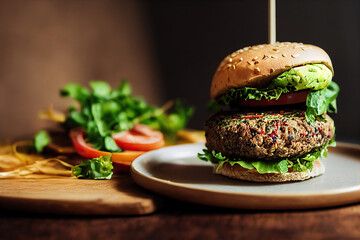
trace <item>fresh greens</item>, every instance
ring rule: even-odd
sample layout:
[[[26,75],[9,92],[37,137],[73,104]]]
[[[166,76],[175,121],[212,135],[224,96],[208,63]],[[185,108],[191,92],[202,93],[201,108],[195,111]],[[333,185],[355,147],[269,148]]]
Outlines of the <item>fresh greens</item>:
[[[228,163],[232,166],[237,164],[244,168],[249,169],[256,169],[260,174],[267,173],[281,173],[288,172],[289,168],[293,168],[294,171],[311,171],[313,166],[314,161],[318,160],[321,157],[325,158],[327,155],[327,146],[335,146],[335,139],[333,138],[330,142],[324,145],[319,149],[317,149],[309,153],[299,157],[288,158],[284,158],[277,161],[251,161],[243,160],[240,158],[229,158],[214,150],[210,151],[207,149],[203,149],[203,153],[198,153],[198,158],[202,160],[212,162],[210,163],[218,164],[217,171],[222,167],[224,163]]]
[[[333,112],[337,113],[336,98],[337,96],[339,91],[339,87],[335,82],[331,82],[326,88],[321,90],[315,91],[310,91],[307,97],[306,104],[307,108],[305,112],[305,114],[307,121],[311,123],[315,121],[318,116],[320,119],[324,119],[323,114],[327,111],[331,113]]]
[[[218,111],[221,105],[226,105],[235,106],[240,99],[249,100],[259,100],[263,99],[270,100],[277,100],[283,94],[306,89],[310,89],[306,102],[307,109],[305,113],[306,119],[310,124],[318,118],[323,119],[322,115],[327,111],[337,113],[336,100],[339,91],[339,87],[336,83],[331,81],[332,77],[332,71],[322,64],[309,64],[304,66],[295,67],[281,74],[275,78],[268,88],[262,89],[247,87],[236,89],[231,89],[215,101],[212,101],[209,105],[210,110]]]
[[[75,166],[72,170],[73,175],[79,178],[96,179],[111,179],[111,178],[113,174],[113,166],[110,159],[111,159],[111,155],[107,155],[109,156],[101,156],[97,158],[95,158],[91,160],[86,160],[82,163],[78,165]]]
[[[210,151],[207,149],[203,149],[203,153],[198,153],[198,158],[202,159],[200,160],[208,161],[212,163],[218,164],[217,170],[218,170],[222,167],[224,163],[229,163],[233,167],[236,163],[237,164],[244,168],[249,169],[256,169],[259,173],[263,174],[264,173],[278,173],[287,172],[288,170],[288,162],[285,158],[285,160],[277,161],[250,161],[242,160],[239,158],[229,158],[224,156],[219,152],[214,151],[216,150]]]
[[[292,91],[291,88],[285,87],[277,87],[270,89],[260,89],[249,87],[243,87],[245,88],[234,89],[234,88],[230,89],[227,93],[223,95],[217,100],[220,104],[225,105],[229,105],[236,104],[240,99],[249,100],[260,100],[264,98],[264,99],[269,100],[276,100],[284,93],[288,93]]]
[[[327,111],[331,113],[337,113],[337,108],[336,99],[338,95],[340,89],[339,86],[335,82],[331,82],[327,87],[325,91],[325,97],[327,104]]]
[[[46,131],[44,130],[40,130],[35,136],[33,142],[33,148],[37,153],[41,153],[43,151],[44,147],[48,145],[51,141],[51,140]]]
[[[145,124],[170,136],[176,134],[177,131],[185,127],[189,119],[193,112],[193,108],[185,106],[179,101],[175,101],[169,114],[165,113],[166,109],[148,105],[143,99],[133,97],[131,88],[127,81],[123,80],[118,88],[112,90],[106,82],[98,81],[90,82],[91,91],[79,84],[73,83],[67,84],[61,91],[61,96],[73,98],[78,101],[80,105],[80,109],[73,107],[69,107],[69,114],[63,126],[69,129],[76,127],[84,127],[86,130],[88,142],[92,143],[94,148],[114,152],[123,151],[118,148],[111,136],[112,133],[129,130],[134,124],[141,123]]]

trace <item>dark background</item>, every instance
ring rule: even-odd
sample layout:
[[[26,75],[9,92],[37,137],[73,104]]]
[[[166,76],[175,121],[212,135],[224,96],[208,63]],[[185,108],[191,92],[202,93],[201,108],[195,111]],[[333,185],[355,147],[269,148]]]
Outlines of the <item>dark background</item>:
[[[227,55],[240,48],[251,45],[267,43],[267,0],[258,1],[147,1],[144,5],[151,28],[158,60],[160,67],[161,78],[166,90],[166,98],[170,99],[180,96],[192,102],[196,107],[196,113],[190,124],[191,127],[200,128],[209,114],[206,110],[206,104],[209,99],[209,89],[212,76],[221,60]],[[335,75],[333,80],[339,84],[341,89],[338,99],[338,114],[332,116],[336,123],[337,139],[360,141],[359,108],[360,83],[358,74],[360,66],[360,1],[301,0],[301,1],[277,0],[277,41],[287,41],[308,43],[322,47],[330,56],[334,67]]]
[[[65,110],[70,102],[59,97],[58,90],[68,82],[77,82],[85,84],[94,79],[102,79],[108,81],[113,87],[117,86],[122,78],[126,77],[133,87],[135,95],[142,95],[150,103],[160,105],[171,99],[181,98],[196,108],[195,114],[188,127],[201,129],[204,122],[210,114],[206,108],[209,98],[210,83],[217,66],[225,56],[242,47],[267,42],[267,1],[165,1],[71,0],[1,0],[0,5],[0,118],[0,135],[1,139],[17,137],[29,134],[50,125],[37,117],[39,111],[48,107],[51,102],[60,110]],[[277,0],[277,40],[302,42],[317,45],[327,51],[333,62],[335,73],[334,81],[339,84],[341,89],[338,99],[339,114],[332,116],[336,123],[337,138],[341,140],[360,142],[359,107],[360,83],[358,75],[360,63],[360,1],[352,0],[301,0]]]

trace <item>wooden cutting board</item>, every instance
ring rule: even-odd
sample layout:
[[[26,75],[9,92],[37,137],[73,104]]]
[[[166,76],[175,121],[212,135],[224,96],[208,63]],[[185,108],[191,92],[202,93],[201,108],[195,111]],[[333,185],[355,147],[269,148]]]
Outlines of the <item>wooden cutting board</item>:
[[[50,214],[79,215],[138,215],[154,213],[161,205],[161,199],[146,191],[137,186],[132,180],[129,174],[121,174],[113,177],[111,180],[90,180],[71,178],[35,179],[0,179],[0,208],[8,210],[15,210]]]

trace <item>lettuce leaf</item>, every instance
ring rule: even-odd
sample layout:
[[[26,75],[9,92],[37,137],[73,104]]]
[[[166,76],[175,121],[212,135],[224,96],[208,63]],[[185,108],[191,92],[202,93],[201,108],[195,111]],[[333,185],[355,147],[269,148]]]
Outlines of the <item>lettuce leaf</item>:
[[[230,89],[227,93],[221,96],[217,101],[219,104],[224,105],[232,105],[237,103],[240,99],[249,100],[259,100],[263,99],[270,100],[276,100],[282,95],[280,94],[292,92],[292,88],[284,87],[276,87],[272,89],[260,89],[249,87],[243,87],[245,88],[234,89],[234,88]]]
[[[51,139],[45,130],[39,130],[41,131],[37,132],[33,140],[33,148],[37,153],[41,153],[46,146],[51,142]]]
[[[305,116],[307,121],[310,123],[314,122],[317,118],[324,119],[323,114],[327,112],[327,111],[331,113],[337,113],[337,111],[336,98],[339,92],[339,87],[335,82],[331,82],[327,87],[321,90],[315,91],[311,90],[308,95],[307,97],[306,104],[307,108],[305,112]]]
[[[101,156],[97,158],[95,158],[91,160],[86,160],[82,163],[78,165],[75,166],[72,170],[73,175],[79,178],[96,179],[111,179],[111,178],[113,174],[113,166],[111,160],[111,155],[107,155],[109,156]]]
[[[212,162],[210,163],[218,164],[217,171],[222,167],[224,163],[228,163],[232,166],[237,164],[244,168],[249,169],[256,169],[260,174],[269,173],[282,173],[287,172],[291,168],[295,171],[304,172],[302,171],[312,170],[314,161],[318,160],[318,159],[327,157],[327,146],[335,146],[335,137],[332,140],[322,146],[322,147],[302,156],[298,157],[288,158],[283,158],[276,161],[249,161],[245,159],[229,157],[224,156],[219,152],[214,151],[216,150],[211,151],[207,149],[203,149],[203,153],[198,153],[198,158],[202,160]]]

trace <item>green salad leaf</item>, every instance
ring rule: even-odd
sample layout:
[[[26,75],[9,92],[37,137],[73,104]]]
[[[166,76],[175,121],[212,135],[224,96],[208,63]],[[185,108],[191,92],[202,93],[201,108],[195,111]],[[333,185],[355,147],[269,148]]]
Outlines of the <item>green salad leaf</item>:
[[[237,103],[240,99],[249,100],[259,100],[263,99],[270,100],[276,100],[284,93],[288,93],[292,91],[292,89],[288,87],[277,87],[270,89],[260,89],[249,87],[243,87],[245,88],[233,89],[235,88],[230,89],[227,93],[221,96],[217,101],[218,102],[223,105],[231,105]]]
[[[40,130],[42,131],[37,132],[33,140],[33,148],[37,153],[41,153],[46,146],[51,142],[51,140],[49,136],[45,130]]]
[[[244,168],[249,169],[256,169],[260,174],[267,173],[281,173],[288,172],[289,168],[293,168],[294,171],[302,172],[307,170],[311,171],[313,167],[313,163],[320,158],[325,158],[327,155],[327,146],[335,146],[335,137],[333,139],[324,145],[322,147],[302,156],[298,157],[288,158],[283,158],[276,161],[249,161],[245,159],[229,157],[224,156],[219,152],[214,151],[216,150],[211,151],[207,149],[203,149],[203,153],[198,153],[198,158],[202,160],[212,162],[210,163],[218,164],[217,171],[222,167],[224,163],[228,163],[232,166],[237,164]]]
[[[90,93],[87,88],[86,88],[79,84],[75,83],[69,83],[62,89],[60,91],[61,96],[73,98],[77,100],[81,103],[87,102],[86,101],[90,95]]]
[[[305,112],[305,114],[307,121],[311,123],[315,121],[317,117],[324,119],[322,116],[327,111],[331,113],[333,113],[331,112],[337,113],[336,97],[337,97],[339,90],[339,86],[334,82],[330,82],[330,84],[325,88],[321,90],[315,91],[310,91],[307,97],[306,104],[307,108]]]
[[[109,156],[101,156],[97,158],[95,158],[91,160],[86,160],[82,163],[78,165],[75,166],[72,170],[73,175],[79,178],[94,179],[111,179],[111,178],[113,174],[113,166],[110,159],[111,159],[111,155],[107,155]]]
[[[65,128],[70,129],[76,127],[85,127],[87,135],[86,140],[92,144],[94,148],[114,152],[122,151],[110,137],[114,133],[124,131],[131,129],[134,124],[140,123],[148,125],[154,129],[162,131],[166,137],[170,137],[176,134],[176,132],[184,128],[193,113],[193,108],[186,106],[177,99],[170,109],[159,108],[154,106],[148,105],[142,98],[133,97],[131,87],[126,80],[123,80],[117,89],[112,89],[106,82],[100,81],[96,81],[90,82],[91,91],[79,84],[73,83],[67,84],[60,92],[62,96],[72,98],[78,101],[80,108],[70,106],[68,116],[63,124]]]

